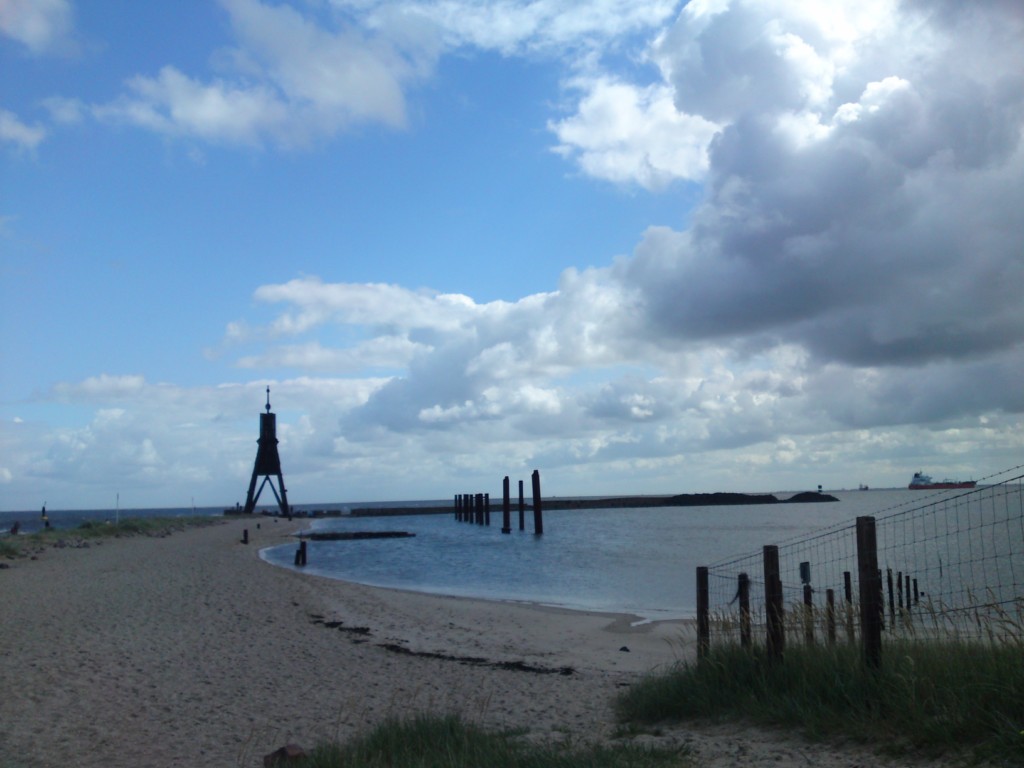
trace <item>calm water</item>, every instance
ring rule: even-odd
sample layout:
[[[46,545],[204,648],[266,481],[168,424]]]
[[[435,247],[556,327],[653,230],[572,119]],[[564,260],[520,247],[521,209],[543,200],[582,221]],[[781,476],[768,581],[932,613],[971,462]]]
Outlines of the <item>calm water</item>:
[[[852,525],[858,515],[875,515],[880,519],[935,498],[916,490],[833,491],[840,501],[828,503],[597,510],[545,511],[543,536],[532,535],[532,513],[527,511],[525,532],[518,531],[518,511],[513,503],[513,533],[502,535],[500,503],[489,527],[455,522],[453,514],[371,518],[323,518],[310,521],[314,531],[405,531],[416,535],[408,538],[308,543],[307,573],[371,585],[442,594],[539,603],[578,609],[630,613],[652,620],[693,616],[695,612],[695,568],[758,553],[765,544],[784,545],[827,527]],[[47,511],[51,528],[75,528],[83,522],[114,521],[116,516],[153,516],[222,515],[223,507],[65,511]],[[0,513],[0,533],[18,522],[22,533],[30,533],[44,527],[40,511]],[[1024,545],[1019,541],[998,545],[1012,554],[1008,560],[1004,552],[997,561],[1014,570],[1007,581],[1012,594],[1019,594],[1021,579],[1014,566]],[[292,569],[296,543],[265,549],[261,556],[274,565]],[[354,503],[301,505],[313,509],[390,505]],[[1012,538],[1023,539],[1019,521],[1009,532]],[[400,502],[433,506],[448,502]],[[943,561],[953,563],[955,553]]]
[[[695,610],[695,567],[760,550],[765,544],[778,544],[830,525],[852,523],[858,515],[878,513],[895,505],[921,498],[919,492],[887,491],[834,492],[841,501],[828,503],[598,510],[545,511],[543,536],[532,535],[532,513],[526,512],[526,532],[518,532],[518,512],[514,503],[511,535],[502,535],[500,506],[489,527],[456,522],[451,515],[411,516],[391,518],[327,518],[313,522],[314,531],[407,531],[415,538],[308,542],[308,563],[303,572],[365,584],[442,594],[531,602],[578,609],[631,613],[651,620],[694,616]],[[297,544],[286,544],[263,551],[266,561],[292,569]]]

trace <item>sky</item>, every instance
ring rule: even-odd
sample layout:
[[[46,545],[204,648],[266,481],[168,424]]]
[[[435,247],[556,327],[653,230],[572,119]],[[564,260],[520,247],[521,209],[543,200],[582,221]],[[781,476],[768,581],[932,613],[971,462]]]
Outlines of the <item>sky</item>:
[[[1018,0],[691,0],[175,0],[0,0],[0,510],[212,506],[245,502],[268,385],[291,503],[447,499],[458,493],[490,492],[539,470],[545,496],[904,487],[913,472],[976,480],[1024,463],[1024,10]]]

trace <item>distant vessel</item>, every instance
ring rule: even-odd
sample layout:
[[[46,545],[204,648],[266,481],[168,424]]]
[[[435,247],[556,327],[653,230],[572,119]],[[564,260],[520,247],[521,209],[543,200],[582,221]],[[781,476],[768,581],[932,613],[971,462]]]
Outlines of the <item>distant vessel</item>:
[[[970,489],[976,487],[976,481],[972,480],[968,481],[959,481],[946,479],[939,482],[934,481],[931,477],[920,472],[915,472],[908,488],[914,490],[962,489]]]

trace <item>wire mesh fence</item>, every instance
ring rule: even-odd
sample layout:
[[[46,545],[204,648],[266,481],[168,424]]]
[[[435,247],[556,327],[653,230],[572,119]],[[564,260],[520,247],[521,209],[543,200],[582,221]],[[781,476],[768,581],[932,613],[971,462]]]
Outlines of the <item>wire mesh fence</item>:
[[[719,643],[763,644],[781,653],[782,644],[865,640],[864,612],[867,604],[885,639],[930,636],[971,640],[1024,635],[1024,505],[1021,466],[985,477],[973,489],[928,493],[910,503],[878,511],[872,516],[834,526],[698,569],[698,607],[706,607],[704,646]],[[870,521],[872,558],[866,562],[860,520]],[[708,592],[699,594],[703,582]]]

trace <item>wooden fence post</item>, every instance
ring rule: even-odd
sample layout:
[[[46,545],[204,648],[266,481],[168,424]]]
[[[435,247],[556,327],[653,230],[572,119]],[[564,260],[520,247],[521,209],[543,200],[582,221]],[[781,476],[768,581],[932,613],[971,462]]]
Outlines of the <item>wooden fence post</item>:
[[[896,617],[893,584],[893,573],[891,568],[886,569],[887,574],[886,579],[888,591],[888,601],[890,620],[890,631],[895,630]]]
[[[748,573],[740,573],[738,579],[738,593],[740,613],[740,627],[741,647],[746,648],[750,648],[752,644],[751,619],[750,608],[750,581]]]
[[[697,652],[698,660],[707,658],[710,646],[709,597],[709,573],[707,567],[700,566],[696,568],[697,600]]]
[[[836,641],[836,626],[834,590],[830,588],[826,590],[826,632],[827,642],[829,646],[834,646]]]
[[[783,656],[785,639],[784,618],[784,602],[782,585],[780,577],[778,547],[774,545],[765,545],[763,549],[767,630],[766,644],[768,657],[772,660],[778,660]]]
[[[877,563],[877,543],[874,517],[864,516],[856,518],[856,530],[861,632],[865,664],[875,669],[881,667],[881,622],[883,609],[880,572]]]
[[[814,629],[813,622],[814,618],[813,609],[813,590],[810,584],[803,584],[804,635],[805,644],[809,646],[814,644]]]
[[[852,584],[851,573],[848,571],[844,571],[844,593],[846,616],[846,626],[848,641],[852,645],[855,641],[854,616],[854,611],[852,595]]]

